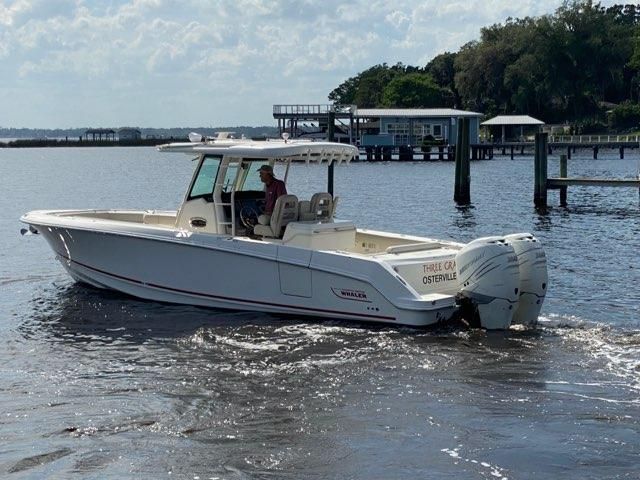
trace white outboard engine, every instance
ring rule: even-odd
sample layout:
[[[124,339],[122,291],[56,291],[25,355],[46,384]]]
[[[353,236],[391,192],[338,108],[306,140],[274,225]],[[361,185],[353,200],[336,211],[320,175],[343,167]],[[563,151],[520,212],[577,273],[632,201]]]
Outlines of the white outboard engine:
[[[458,293],[458,299],[463,306],[471,306],[471,315],[478,318],[468,318],[473,323],[478,320],[481,327],[488,329],[507,329],[511,325],[518,301],[519,295],[519,279],[518,258],[511,244],[503,237],[488,237],[475,240],[464,246],[456,256],[456,266],[460,289]]]
[[[539,241],[532,235],[527,233],[507,235],[505,238],[513,247],[518,258],[520,283],[519,284],[520,295],[518,305],[513,319],[514,323],[532,326],[536,324],[547,290],[548,278],[545,253]]]

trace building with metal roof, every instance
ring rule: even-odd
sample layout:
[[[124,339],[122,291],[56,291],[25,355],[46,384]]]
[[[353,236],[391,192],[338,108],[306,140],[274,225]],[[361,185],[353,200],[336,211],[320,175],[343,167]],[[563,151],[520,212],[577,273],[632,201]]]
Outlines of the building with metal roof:
[[[478,143],[481,113],[448,108],[401,109],[397,108],[359,108],[354,105],[274,105],[273,114],[278,123],[279,133],[286,131],[293,137],[326,138],[329,112],[333,113],[336,122],[334,131],[335,138],[364,146],[419,146],[425,141],[447,144],[455,144],[457,137],[457,119],[462,118],[470,118],[470,143]]]
[[[382,108],[372,109],[358,108],[356,111],[356,117],[412,117],[416,118],[433,117],[481,117],[484,115],[476,112],[447,108],[430,108],[418,109]]]
[[[362,146],[375,145],[407,145],[416,146],[421,145],[423,141],[440,142],[444,144],[455,144],[457,140],[457,119],[462,118],[470,118],[470,143],[479,143],[479,122],[482,114],[476,112],[447,108],[405,109],[389,108],[391,109],[357,109],[354,116],[357,132],[356,136]],[[367,125],[363,132],[360,125]]]
[[[542,121],[527,115],[499,115],[481,123],[489,132],[496,133],[499,129],[501,132],[500,140],[504,143],[509,140],[515,140],[520,141],[524,140],[525,134],[525,128],[538,132],[545,123]]]
[[[542,121],[527,115],[499,115],[481,123],[482,126],[501,126],[503,125],[508,126],[540,126],[546,124]]]

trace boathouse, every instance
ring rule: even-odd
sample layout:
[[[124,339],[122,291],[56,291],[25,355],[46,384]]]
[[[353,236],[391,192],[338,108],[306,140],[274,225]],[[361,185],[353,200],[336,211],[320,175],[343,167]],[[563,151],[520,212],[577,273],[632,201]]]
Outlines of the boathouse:
[[[499,115],[481,123],[487,132],[486,138],[491,139],[493,143],[520,142],[526,141],[526,135],[533,135],[539,132],[545,123],[542,121],[526,115]]]
[[[273,116],[277,120],[280,135],[286,131],[292,138],[327,138],[329,113],[333,114],[334,122],[333,139],[363,146],[421,146],[424,141],[453,145],[457,142],[457,124],[460,118],[470,118],[470,143],[474,144],[479,142],[479,124],[482,113],[447,108],[405,109],[390,108],[362,109],[354,105],[306,105],[297,104],[293,105],[273,105]]]
[[[135,141],[141,139],[141,132],[138,128],[123,127],[118,130],[118,136],[119,140],[124,141]]]
[[[449,108],[407,109],[393,109],[357,109],[355,115],[356,138],[358,138],[361,146],[384,145],[404,146],[402,145],[420,146],[424,141],[439,142],[446,144],[455,144],[457,140],[457,123],[460,118],[470,118],[470,143],[474,144],[479,142],[479,120],[484,115],[480,113]]]

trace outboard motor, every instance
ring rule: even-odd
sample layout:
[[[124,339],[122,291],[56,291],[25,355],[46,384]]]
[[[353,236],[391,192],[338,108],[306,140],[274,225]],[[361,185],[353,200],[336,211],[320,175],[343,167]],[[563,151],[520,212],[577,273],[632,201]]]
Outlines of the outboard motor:
[[[456,266],[460,287],[458,298],[463,307],[467,306],[471,308],[470,314],[475,318],[468,318],[472,323],[478,320],[481,327],[488,329],[507,329],[511,325],[519,297],[519,279],[518,258],[511,244],[503,237],[487,237],[475,240],[463,247],[456,256]]]
[[[514,323],[531,326],[536,324],[547,290],[548,278],[545,253],[539,241],[532,235],[527,233],[509,235],[505,237],[513,247],[518,258],[520,283],[519,284],[520,295],[518,305],[513,319]]]

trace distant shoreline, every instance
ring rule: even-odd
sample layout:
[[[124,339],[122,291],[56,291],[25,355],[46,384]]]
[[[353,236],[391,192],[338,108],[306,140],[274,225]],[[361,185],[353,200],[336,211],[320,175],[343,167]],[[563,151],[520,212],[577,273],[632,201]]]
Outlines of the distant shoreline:
[[[188,138],[184,137],[172,137],[168,138],[153,138],[122,140],[91,140],[69,139],[14,139],[7,141],[0,140],[0,148],[38,148],[61,147],[140,147],[157,146],[163,144],[175,142],[189,142]]]

